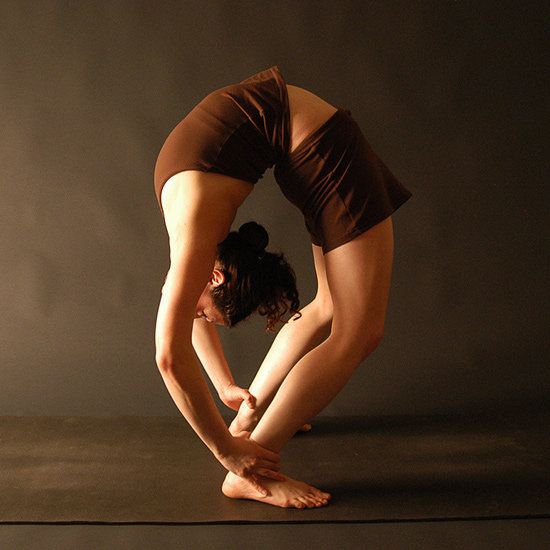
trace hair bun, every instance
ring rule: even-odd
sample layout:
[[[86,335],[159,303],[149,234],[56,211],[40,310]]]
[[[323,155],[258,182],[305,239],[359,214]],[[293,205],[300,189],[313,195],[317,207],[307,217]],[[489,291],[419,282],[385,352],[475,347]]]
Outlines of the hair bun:
[[[269,238],[267,231],[263,226],[253,221],[245,223],[239,228],[238,233],[242,240],[246,242],[254,251],[255,253],[259,254],[263,252],[268,244]]]

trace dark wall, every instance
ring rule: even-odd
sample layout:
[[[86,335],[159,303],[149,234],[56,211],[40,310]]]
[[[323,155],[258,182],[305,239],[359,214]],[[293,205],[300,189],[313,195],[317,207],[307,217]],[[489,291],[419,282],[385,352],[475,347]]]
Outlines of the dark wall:
[[[43,1],[0,1],[1,219],[0,414],[151,415],[178,414],[154,362],[154,327],[162,283],[168,267],[168,239],[153,191],[153,171],[157,153],[170,130],[206,93],[277,64],[288,82],[307,88],[332,103],[349,108],[382,159],[414,195],[394,216],[395,248],[394,272],[384,342],[358,369],[350,383],[322,414],[382,414],[536,407],[549,392],[547,327],[548,235],[544,194],[548,171],[545,117],[547,110],[544,23],[549,13],[542,2],[414,1],[367,2],[363,1]],[[303,305],[313,298],[316,286],[309,240],[299,211],[284,199],[269,171],[242,207],[234,226],[254,218],[271,232],[270,248],[283,250],[296,270]],[[234,331],[220,330],[237,383],[248,385],[274,337],[264,332],[264,319],[256,317]]]

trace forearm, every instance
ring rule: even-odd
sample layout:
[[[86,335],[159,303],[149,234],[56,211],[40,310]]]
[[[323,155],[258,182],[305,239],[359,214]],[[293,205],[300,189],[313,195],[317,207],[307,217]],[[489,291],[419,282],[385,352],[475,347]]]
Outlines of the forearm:
[[[225,454],[232,438],[230,433],[214,402],[192,350],[178,365],[159,365],[159,370],[170,394],[176,405],[193,429],[210,450],[217,456]]]
[[[215,325],[201,318],[196,318],[193,323],[192,342],[193,347],[201,363],[219,395],[223,389],[235,383],[229,366],[225,357],[219,336]]]

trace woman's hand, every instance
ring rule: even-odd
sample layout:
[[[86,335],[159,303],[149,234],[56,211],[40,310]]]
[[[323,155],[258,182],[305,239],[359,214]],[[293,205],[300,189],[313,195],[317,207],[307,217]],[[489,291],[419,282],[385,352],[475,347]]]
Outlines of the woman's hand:
[[[240,477],[248,481],[261,493],[266,496],[270,493],[262,483],[261,476],[276,480],[285,481],[286,479],[283,475],[278,473],[279,467],[280,455],[259,445],[250,438],[250,432],[243,431],[238,434],[233,436],[230,448],[222,455],[216,457],[225,468]]]
[[[256,402],[255,398],[248,390],[241,388],[235,384],[230,384],[225,387],[218,393],[221,400],[225,405],[234,410],[239,410],[242,401],[246,401],[247,406],[251,409],[254,409]]]

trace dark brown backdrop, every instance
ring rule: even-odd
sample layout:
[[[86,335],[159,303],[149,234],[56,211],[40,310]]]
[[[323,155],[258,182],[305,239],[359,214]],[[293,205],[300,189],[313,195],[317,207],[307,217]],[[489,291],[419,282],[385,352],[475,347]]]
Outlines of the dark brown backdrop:
[[[548,165],[543,146],[547,100],[543,71],[545,9],[542,2],[414,1],[367,2],[363,1],[54,1],[6,0],[0,1],[1,219],[0,414],[7,415],[147,415],[178,414],[154,363],[154,324],[163,280],[168,266],[168,241],[154,196],[152,175],[156,156],[168,132],[208,92],[278,63],[288,83],[304,86],[333,103],[350,109],[378,153],[415,196],[394,217],[396,255],[385,338],[375,353],[359,368],[351,383],[322,414],[399,414],[535,407],[542,403],[549,387],[546,303],[548,274],[548,236],[544,195]],[[272,248],[283,250],[296,269],[303,304],[314,296],[315,283],[310,244],[299,212],[283,198],[269,171],[240,211],[235,225],[254,218],[269,229]],[[259,317],[236,330],[221,330],[226,351],[238,382],[247,386],[272,341]]]

